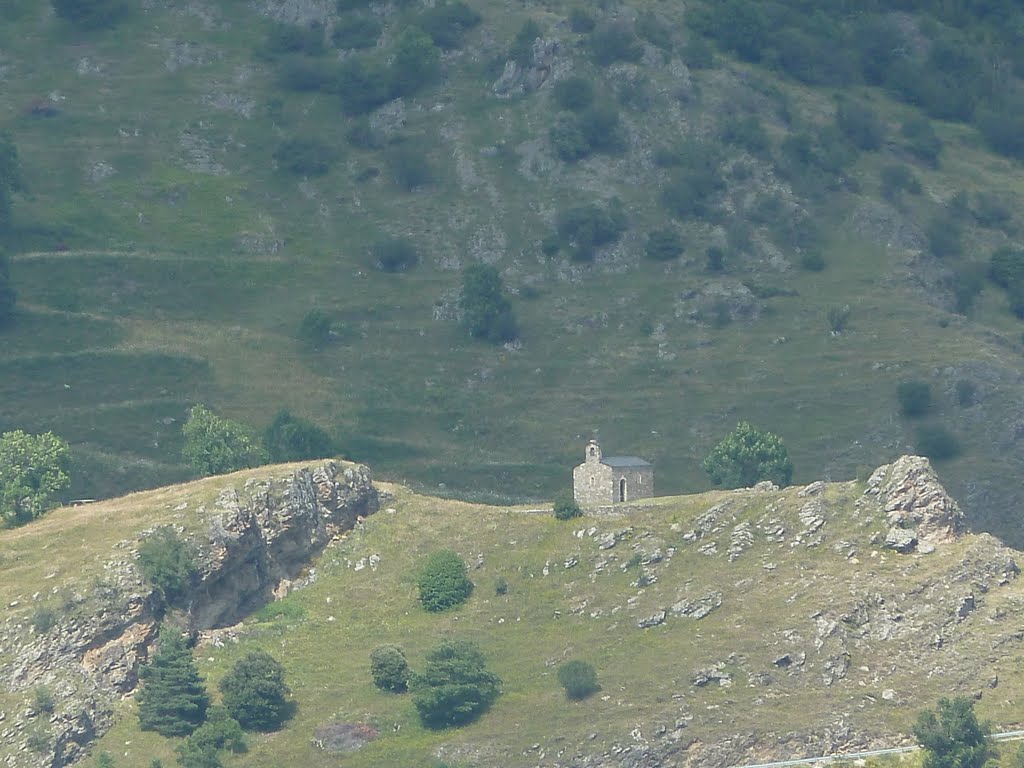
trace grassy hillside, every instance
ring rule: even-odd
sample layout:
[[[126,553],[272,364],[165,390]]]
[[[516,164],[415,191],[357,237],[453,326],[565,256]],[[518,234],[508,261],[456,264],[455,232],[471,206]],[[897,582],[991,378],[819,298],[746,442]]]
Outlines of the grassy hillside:
[[[657,463],[659,488],[674,493],[708,488],[698,461],[742,418],[781,434],[791,449],[798,479],[846,478],[914,446],[915,425],[898,416],[895,387],[906,378],[929,381],[936,399],[929,421],[944,424],[962,441],[963,454],[940,468],[977,526],[1018,542],[1021,324],[1007,312],[1004,292],[989,283],[966,314],[952,314],[953,290],[966,265],[983,268],[991,251],[1018,236],[1019,167],[987,151],[975,131],[961,123],[932,122],[945,148],[936,168],[910,154],[899,125],[917,112],[876,86],[810,87],[719,52],[698,68],[688,50],[696,38],[678,7],[639,0],[592,13],[597,27],[651,10],[661,32],[646,31],[639,60],[604,65],[594,59],[594,33],[574,31],[567,3],[515,6],[492,0],[470,2],[482,19],[441,55],[439,78],[365,116],[352,115],[333,79],[359,51],[331,47],[332,34],[356,17],[379,22],[378,55],[386,57],[405,27],[427,23],[417,2],[341,10],[328,2],[243,3],[225,0],[143,4],[111,28],[85,30],[56,18],[43,0],[12,0],[0,26],[1,124],[18,147],[27,189],[14,197],[12,280],[20,296],[16,323],[0,332],[0,428],[51,429],[73,442],[77,464],[72,497],[101,497],[189,477],[180,457],[180,427],[188,406],[197,402],[261,429],[281,407],[328,427],[346,455],[374,464],[385,476],[460,497],[515,502],[548,497],[565,486],[583,441],[597,431],[608,449],[642,455]],[[560,159],[549,130],[559,120],[553,85],[574,75],[586,78],[619,115],[618,146],[573,163]],[[471,341],[457,323],[458,268],[480,260],[500,267],[521,325],[520,343],[499,347]],[[838,169],[786,175],[786,138],[832,130],[838,95],[878,113],[886,138],[877,150],[852,152]],[[618,197],[628,225],[618,241],[589,252],[569,236],[550,254],[561,211]],[[1011,212],[996,227],[966,215],[963,256],[938,259],[927,250],[928,222],[978,207],[981,194],[996,196]],[[502,99],[494,94],[519,29],[534,19],[542,41],[524,60],[540,87]],[[398,275],[375,269],[372,247],[386,237],[408,237],[419,251],[419,265]],[[333,318],[333,342],[313,352],[295,338],[302,319],[314,308]],[[644,255],[649,232],[664,228],[679,234],[684,254],[664,263]],[[290,172],[284,146],[295,139],[329,159],[329,168]],[[670,211],[663,198],[681,176],[712,184],[683,207],[709,210]],[[281,53],[282,39],[319,21],[323,53]],[[880,173],[893,163],[910,171],[922,190],[882,197]],[[834,335],[828,313],[849,306],[849,321]],[[723,271],[709,273],[707,248],[722,249]],[[960,380],[976,388],[971,404],[956,402]],[[301,79],[310,68],[331,82],[314,88]],[[809,255],[822,256],[824,271],[803,268]],[[429,174],[424,184],[409,183],[409,168]],[[754,117],[762,133],[737,131]]]
[[[841,483],[820,490],[744,491],[655,499],[618,514],[558,522],[549,513],[518,507],[491,507],[423,496],[394,485],[383,509],[335,544],[309,569],[309,584],[233,627],[204,634],[195,655],[211,690],[234,662],[252,649],[266,650],[283,662],[298,709],[281,732],[249,738],[249,753],[225,759],[226,766],[336,765],[340,759],[311,745],[315,729],[329,723],[367,724],[380,736],[342,760],[349,766],[416,765],[569,765],[588,756],[613,766],[626,745],[675,765],[693,759],[715,765],[891,742],[942,694],[983,692],[977,710],[1002,728],[1021,721],[1020,583],[1008,569],[1008,552],[988,537],[973,535],[941,545],[935,554],[898,555],[879,546],[887,526],[877,500],[858,483]],[[55,512],[41,522],[0,534],[6,575],[0,591],[12,631],[39,602],[31,593],[49,578],[61,594],[90,593],[109,560],[122,560],[137,531],[165,521],[202,529],[195,508],[252,476],[287,472],[282,466]],[[421,727],[408,695],[384,694],[373,687],[368,653],[379,644],[400,644],[414,669],[442,637],[474,640],[504,684],[495,707],[471,726],[436,733]],[[439,614],[426,614],[417,601],[416,574],[428,553],[452,547],[467,561],[476,590],[465,606]],[[120,704],[118,723],[97,744],[92,757],[108,751],[117,765],[173,764],[175,741],[138,731],[131,698]],[[596,667],[602,691],[580,703],[567,702],[555,676],[559,663],[582,658]],[[683,600],[713,606],[704,618],[683,617],[670,608]],[[0,693],[0,709],[19,713],[33,692]],[[667,608],[663,623],[643,630],[638,623]]]

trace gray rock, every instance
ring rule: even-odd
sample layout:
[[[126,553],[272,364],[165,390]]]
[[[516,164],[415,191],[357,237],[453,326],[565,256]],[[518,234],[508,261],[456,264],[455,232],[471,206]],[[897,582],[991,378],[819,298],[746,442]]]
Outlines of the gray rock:
[[[650,616],[637,621],[637,626],[642,629],[658,626],[664,623],[666,619],[666,611],[662,610]]]
[[[885,538],[885,546],[897,552],[904,554],[913,552],[918,542],[917,537],[912,530],[908,530],[894,526],[888,532]]]
[[[683,599],[674,604],[671,608],[673,615],[686,618],[701,619],[707,616],[722,605],[722,592],[711,592],[697,599]]]

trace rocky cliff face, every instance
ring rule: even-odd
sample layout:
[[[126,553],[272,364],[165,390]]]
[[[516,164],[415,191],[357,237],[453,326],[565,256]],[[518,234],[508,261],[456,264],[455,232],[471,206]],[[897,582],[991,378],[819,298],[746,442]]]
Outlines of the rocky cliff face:
[[[139,537],[121,542],[106,566],[108,577],[88,594],[75,594],[66,616],[44,633],[22,625],[4,625],[0,639],[13,653],[13,663],[0,669],[0,684],[13,693],[45,686],[61,704],[56,715],[31,707],[20,713],[0,713],[0,748],[5,766],[64,766],[80,758],[89,742],[110,726],[115,699],[135,689],[139,669],[156,634],[158,618],[156,597],[144,582],[135,563]],[[313,469],[302,469],[283,479],[255,471],[239,488],[227,481],[213,508],[196,510],[205,531],[191,541],[201,554],[200,574],[190,607],[182,619],[193,632],[232,624],[287,590],[289,584],[330,541],[378,509],[378,495],[367,468],[327,462]],[[29,747],[33,734],[46,734],[46,748],[38,736]]]

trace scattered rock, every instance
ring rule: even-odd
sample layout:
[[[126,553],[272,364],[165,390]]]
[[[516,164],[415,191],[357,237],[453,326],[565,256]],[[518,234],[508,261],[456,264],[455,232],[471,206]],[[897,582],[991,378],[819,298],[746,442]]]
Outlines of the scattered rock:
[[[673,615],[686,618],[701,619],[707,616],[722,605],[722,596],[721,592],[711,592],[701,597],[694,600],[688,599],[683,599],[673,605],[671,609]]]
[[[637,621],[637,626],[642,629],[658,626],[664,623],[666,619],[666,611],[662,610],[652,615]]]
[[[366,744],[378,737],[379,733],[377,729],[367,724],[359,722],[350,723],[340,722],[333,722],[316,728],[312,742],[314,746],[330,754],[344,754],[356,751]]]

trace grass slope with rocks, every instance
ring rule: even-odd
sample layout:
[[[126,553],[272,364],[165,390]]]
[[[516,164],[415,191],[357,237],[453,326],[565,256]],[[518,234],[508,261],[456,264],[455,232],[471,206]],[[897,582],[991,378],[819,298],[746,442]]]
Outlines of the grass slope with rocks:
[[[234,625],[202,632],[194,655],[211,692],[235,661],[258,649],[281,660],[296,706],[295,716],[277,733],[249,736],[247,754],[223,757],[225,766],[334,765],[342,758],[315,743],[344,744],[345,765],[603,766],[728,765],[904,742],[917,712],[952,692],[978,696],[978,712],[1003,729],[1020,722],[1022,585],[1013,553],[987,534],[965,534],[962,514],[923,459],[906,457],[873,473],[870,480],[656,498],[621,507],[621,513],[557,521],[548,510],[486,506],[420,495],[402,486],[382,484],[382,508],[328,547],[288,594]],[[98,596],[111,563],[131,563],[140,532],[168,522],[182,527],[205,555],[220,531],[215,501],[279,482],[296,468],[264,468],[52,513],[22,529],[0,533],[6,577],[1,587],[4,646],[12,654],[43,631],[31,626],[38,607],[67,594],[71,606]],[[373,686],[369,653],[379,645],[399,645],[414,671],[441,639],[473,640],[503,683],[494,707],[469,726],[436,732],[422,728],[408,694],[385,693]],[[12,746],[64,722],[70,697],[59,695],[52,715],[35,707],[40,685],[62,693],[64,682],[45,669],[33,684],[12,685],[9,656],[4,662],[0,728],[15,765],[36,765],[41,758]],[[118,704],[113,726],[94,746],[88,766],[106,752],[115,765],[173,764],[176,741],[139,731],[131,697]],[[466,561],[475,589],[465,605],[431,614],[419,605],[416,583],[425,558],[441,549],[452,549]],[[594,666],[601,691],[580,701],[569,701],[558,680],[559,664],[578,659]],[[328,725],[345,738],[325,738]]]
[[[1019,544],[1021,401],[1021,324],[1006,308],[1006,293],[981,275],[992,251],[1019,236],[1020,166],[990,151],[970,124],[933,119],[924,133],[904,134],[903,125],[923,113],[880,85],[800,80],[710,45],[683,7],[639,0],[590,10],[562,2],[511,6],[494,0],[450,4],[204,1],[138,4],[110,27],[85,28],[56,17],[44,0],[10,0],[0,25],[1,126],[18,146],[25,189],[13,195],[13,226],[4,235],[19,300],[15,322],[0,333],[0,429],[55,430],[73,444],[77,465],[69,498],[100,497],[186,479],[179,427],[194,402],[261,429],[281,407],[330,429],[341,452],[421,489],[504,504],[549,497],[564,487],[583,441],[597,431],[607,447],[652,459],[665,493],[707,489],[699,460],[742,419],[785,438],[800,480],[849,477],[920,444],[918,422],[900,416],[895,390],[904,380],[923,379],[935,393],[926,424],[944,426],[959,440],[960,454],[937,466],[975,525]],[[519,340],[500,347],[472,341],[458,323],[459,268],[481,261],[499,267],[520,325]],[[949,20],[902,13],[895,19],[916,55],[957,29]],[[392,67],[410,28],[426,29],[438,49],[424,53],[423,83]],[[311,310],[330,322],[316,349],[295,337]],[[937,159],[920,155],[924,139],[941,147]]]

